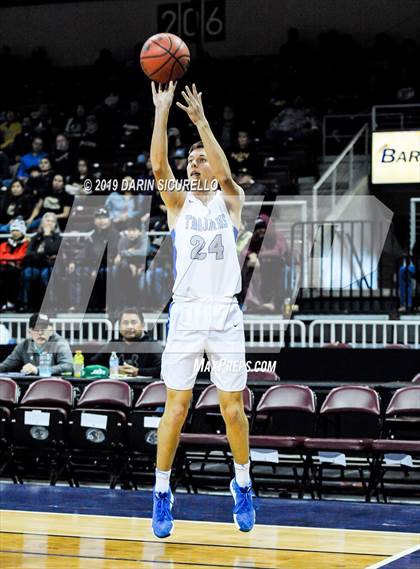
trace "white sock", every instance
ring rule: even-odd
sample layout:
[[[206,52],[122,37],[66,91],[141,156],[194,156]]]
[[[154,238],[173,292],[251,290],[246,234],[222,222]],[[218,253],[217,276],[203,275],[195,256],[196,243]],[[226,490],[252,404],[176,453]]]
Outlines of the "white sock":
[[[171,472],[171,470],[167,471],[163,471],[156,469],[155,471],[156,477],[155,488],[155,492],[159,492],[164,493],[168,492],[169,488],[169,484]]]
[[[235,473],[235,477],[237,484],[241,487],[246,487],[250,482],[250,473],[249,475],[250,467],[250,461],[245,464],[238,464],[234,462]]]

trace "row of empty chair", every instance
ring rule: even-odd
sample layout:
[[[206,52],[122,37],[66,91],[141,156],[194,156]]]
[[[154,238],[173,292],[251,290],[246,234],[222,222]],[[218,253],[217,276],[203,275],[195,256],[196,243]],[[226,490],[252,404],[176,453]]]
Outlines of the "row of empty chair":
[[[18,384],[8,378],[0,378],[0,431],[1,447],[0,474],[11,476],[15,482],[21,482],[34,464],[45,466],[51,485],[62,477],[77,486],[80,472],[90,473],[94,478],[98,471],[104,472],[113,488],[118,483],[148,483],[153,479],[158,424],[165,406],[166,390],[161,381],[148,384],[134,402],[132,388],[125,382],[117,380],[99,380],[88,384],[78,400],[71,382],[58,378],[41,379],[31,384],[21,399]],[[379,394],[370,387],[346,385],[332,389],[318,410],[315,393],[307,386],[280,384],[269,387],[255,406],[253,392],[248,387],[243,391],[244,406],[250,425],[250,445],[254,453],[252,464],[255,487],[274,488],[284,482],[278,474],[279,466],[290,468],[292,484],[300,497],[307,491],[322,497],[325,463],[320,458],[320,452],[344,453],[346,457],[365,460],[359,469],[361,483],[367,499],[382,489],[386,467],[384,458],[387,453],[403,453],[417,457],[420,452],[420,385],[414,384],[396,391],[386,409],[381,409]],[[174,470],[175,484],[182,483],[195,492],[201,484],[213,486],[218,477],[232,476],[232,462],[215,386],[210,385],[200,395],[190,413],[181,436],[180,448]],[[266,461],[266,452],[271,452],[277,459]],[[363,474],[367,467],[368,479]]]

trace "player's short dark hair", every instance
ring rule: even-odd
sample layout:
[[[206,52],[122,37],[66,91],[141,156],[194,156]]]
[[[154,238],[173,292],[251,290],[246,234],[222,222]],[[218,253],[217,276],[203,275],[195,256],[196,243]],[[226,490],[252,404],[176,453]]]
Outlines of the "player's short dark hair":
[[[121,322],[123,315],[128,314],[136,314],[139,318],[142,324],[144,324],[144,318],[143,313],[139,311],[136,307],[126,307],[121,310],[119,319],[119,323],[121,323]]]
[[[188,152],[188,155],[194,150],[201,148],[204,148],[204,145],[202,141],[201,140],[193,144],[190,148]]]

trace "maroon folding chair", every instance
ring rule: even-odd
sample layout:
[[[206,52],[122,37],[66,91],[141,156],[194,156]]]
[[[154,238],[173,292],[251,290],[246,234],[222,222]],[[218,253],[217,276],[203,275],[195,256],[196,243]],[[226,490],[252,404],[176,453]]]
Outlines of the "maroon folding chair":
[[[69,421],[69,432],[70,452],[68,458],[68,467],[76,486],[78,485],[78,479],[75,472],[82,472],[88,474],[92,471],[103,471],[110,476],[110,488],[115,487],[122,464],[122,455],[126,441],[126,434],[127,416],[132,406],[133,393],[131,388],[126,382],[119,380],[105,379],[95,381],[87,385],[70,416]]]
[[[374,454],[374,461],[369,484],[368,500],[375,492],[379,501],[378,487],[380,488],[384,501],[387,502],[387,495],[385,485],[385,476],[388,471],[402,473],[399,483],[410,484],[411,480],[410,475],[414,468],[420,467],[420,385],[413,385],[398,389],[394,394],[389,403],[385,415],[385,423],[383,433],[383,438],[374,440],[372,446]],[[386,463],[386,458],[388,454],[396,458],[394,463]],[[412,484],[418,485],[418,480],[413,480]],[[409,460],[401,461],[409,455]]]
[[[166,402],[166,387],[163,381],[155,381],[145,386],[138,398],[133,409],[128,416],[127,429],[127,444],[125,458],[125,467],[124,472],[136,489],[141,482],[153,483],[155,471],[155,467],[157,444],[157,430]]]
[[[233,474],[232,460],[229,453],[229,446],[225,431],[225,425],[220,411],[217,387],[212,384],[202,392],[192,412],[191,419],[187,427],[187,432],[182,432],[180,438],[180,451],[177,457],[176,465],[177,469],[177,480],[185,482],[187,489],[197,492],[198,486],[214,487],[219,480],[223,480],[223,486],[225,486],[227,476],[231,478]],[[253,399],[253,394],[249,388],[245,387],[243,394],[244,409],[248,419],[252,421]]]
[[[17,406],[20,394],[20,389],[17,383],[13,380],[9,378],[0,378],[0,475],[6,470],[11,461],[12,457],[10,446],[10,421],[13,409]],[[16,478],[13,479],[16,483]]]
[[[380,436],[382,424],[381,419],[380,401],[378,393],[370,387],[349,385],[334,388],[328,394],[320,410],[317,432],[317,436],[305,439],[304,444],[308,459],[309,467],[314,479],[315,487],[318,497],[322,498],[324,475],[324,469],[340,470],[341,475],[340,479],[341,489],[348,481],[350,489],[354,487],[353,481],[345,477],[346,467],[356,469],[359,473],[359,478],[366,496],[368,488],[365,481],[364,470],[371,467],[371,452],[373,440]],[[322,455],[325,461],[329,458],[322,453],[342,453],[346,455],[346,466],[331,462],[323,463]],[[365,464],[360,464],[360,459],[364,459]],[[334,478],[329,482],[335,482]]]
[[[285,384],[271,387],[263,394],[255,411],[254,428],[250,438],[250,446],[254,456],[251,462],[251,467],[256,493],[263,487],[290,486],[291,479],[301,498],[303,494],[303,482],[306,470],[302,453],[304,438],[313,435],[316,423],[316,398],[314,393],[308,386],[292,384]],[[276,461],[268,465],[266,461],[269,449],[272,453],[269,459]],[[300,482],[298,472],[298,466],[302,467],[302,476]],[[287,469],[291,469],[294,477],[286,476]],[[261,454],[261,460],[257,459]]]
[[[13,446],[13,461],[15,465],[20,464],[27,465],[23,470],[28,470],[29,462],[38,469],[46,468],[49,474],[50,484],[55,484],[59,467],[67,442],[67,426],[69,414],[74,402],[74,390],[72,385],[69,381],[59,378],[48,378],[38,380],[31,384],[22,398],[20,404],[12,411],[10,440]]]

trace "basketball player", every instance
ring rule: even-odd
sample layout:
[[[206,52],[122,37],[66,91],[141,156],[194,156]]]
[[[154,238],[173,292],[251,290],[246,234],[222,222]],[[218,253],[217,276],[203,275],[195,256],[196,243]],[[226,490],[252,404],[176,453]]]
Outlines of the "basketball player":
[[[211,364],[211,380],[217,386],[221,412],[226,425],[227,436],[234,459],[235,477],[231,482],[230,489],[234,499],[233,517],[236,525],[241,531],[251,531],[255,522],[255,512],[252,501],[252,488],[249,473],[249,440],[248,423],[244,410],[242,392],[246,385],[246,376],[243,316],[234,295],[241,291],[241,276],[235,241],[240,224],[244,193],[241,187],[234,182],[225,154],[214,136],[204,113],[201,95],[194,85],[182,92],[186,104],[176,103],[178,107],[185,111],[198,130],[201,140],[192,146],[188,154],[187,172],[191,191],[173,191],[175,179],[168,162],[167,151],[167,123],[176,85],[171,82],[166,88],[152,86],[155,115],[151,146],[151,159],[154,175],[162,198],[167,209],[168,223],[173,241],[175,278],[167,342],[162,360],[162,377],[167,388],[167,401],[158,431],[156,482],[153,494],[153,531],[160,539],[170,535],[174,524],[171,510],[174,499],[169,484],[171,469],[181,430],[187,415],[197,372],[196,362],[201,360],[204,350]]]

